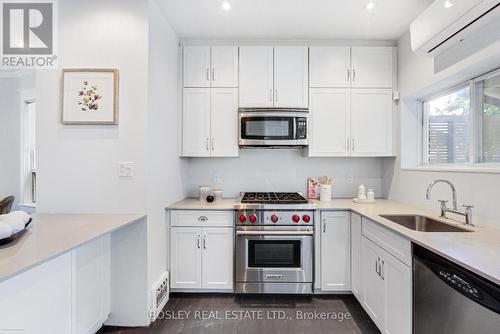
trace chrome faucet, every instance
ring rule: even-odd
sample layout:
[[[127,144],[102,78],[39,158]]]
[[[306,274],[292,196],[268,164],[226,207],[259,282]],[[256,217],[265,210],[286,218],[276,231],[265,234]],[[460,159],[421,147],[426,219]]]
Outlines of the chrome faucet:
[[[453,208],[451,209],[447,207],[448,201],[444,200],[437,200],[440,204],[441,213],[440,218],[447,218],[446,213],[451,213],[463,216],[465,217],[465,225],[470,226],[474,226],[472,222],[472,209],[475,206],[469,205],[463,205],[464,209],[465,207],[464,213],[458,210],[457,198],[457,194],[455,186],[450,181],[443,179],[437,179],[430,183],[427,188],[426,195],[426,199],[430,201],[431,192],[434,186],[438,183],[445,183],[449,185],[452,191]]]

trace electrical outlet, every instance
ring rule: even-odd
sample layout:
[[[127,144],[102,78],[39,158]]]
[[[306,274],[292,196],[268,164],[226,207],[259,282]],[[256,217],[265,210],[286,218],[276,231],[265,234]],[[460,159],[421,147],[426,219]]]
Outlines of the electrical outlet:
[[[347,177],[347,182],[348,184],[352,184],[354,180],[354,176],[351,174],[350,173]]]
[[[134,177],[135,162],[118,162],[118,176],[121,177],[130,177],[128,178]]]

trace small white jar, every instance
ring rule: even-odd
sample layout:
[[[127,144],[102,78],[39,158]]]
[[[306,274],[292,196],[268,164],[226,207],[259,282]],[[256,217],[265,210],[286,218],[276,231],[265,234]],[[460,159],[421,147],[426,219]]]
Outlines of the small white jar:
[[[321,184],[319,185],[320,197],[320,201],[324,202],[326,201],[330,201],[332,197],[332,185],[325,185]]]

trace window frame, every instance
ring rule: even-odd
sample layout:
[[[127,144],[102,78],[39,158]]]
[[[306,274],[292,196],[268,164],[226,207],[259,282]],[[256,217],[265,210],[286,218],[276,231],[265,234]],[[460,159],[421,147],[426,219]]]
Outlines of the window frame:
[[[500,68],[499,68],[474,78],[440,91],[438,93],[427,96],[419,101],[422,115],[422,160],[419,168],[423,169],[432,170],[464,171],[471,170],[480,172],[484,171],[489,172],[500,172],[500,162],[484,162],[484,157],[483,146],[484,140],[483,121],[483,101],[482,90],[477,86],[482,82],[487,79],[500,75]],[[425,107],[425,103],[430,100],[444,96],[469,86],[470,105],[469,120],[470,127],[469,158],[469,163],[452,163],[430,164],[429,161],[429,113]]]

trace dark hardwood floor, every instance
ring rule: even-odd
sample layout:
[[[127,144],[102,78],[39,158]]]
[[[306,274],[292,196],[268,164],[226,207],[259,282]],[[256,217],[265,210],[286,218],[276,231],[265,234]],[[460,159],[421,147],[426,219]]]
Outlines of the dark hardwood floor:
[[[244,296],[175,294],[171,296],[161,317],[174,317],[177,319],[158,319],[149,328],[103,328],[99,333],[147,334],[198,333],[209,334],[213,333],[218,334],[232,333],[245,334],[257,333],[264,334],[284,334],[306,333],[310,334],[341,333],[380,333],[375,325],[355,298],[351,295],[317,296],[312,297],[292,296]]]

